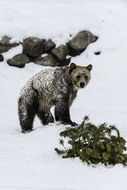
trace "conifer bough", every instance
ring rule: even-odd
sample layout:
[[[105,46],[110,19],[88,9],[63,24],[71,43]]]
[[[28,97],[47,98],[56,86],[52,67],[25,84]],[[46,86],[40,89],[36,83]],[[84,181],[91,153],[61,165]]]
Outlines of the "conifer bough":
[[[70,127],[60,133],[60,136],[68,139],[68,144],[66,147],[64,144],[64,140],[60,138],[60,144],[62,145],[63,149],[61,150],[55,147],[55,151],[64,158],[72,158],[77,157],[88,164],[97,164],[101,163],[105,165],[105,166],[110,165],[123,164],[125,167],[127,164],[127,155],[123,152],[126,151],[126,141],[122,136],[121,138],[120,133],[118,129],[113,125],[110,125],[108,128],[106,123],[104,123],[98,126],[98,127],[89,122],[89,120],[88,116],[85,116],[82,122],[78,127],[74,128],[75,127]]]

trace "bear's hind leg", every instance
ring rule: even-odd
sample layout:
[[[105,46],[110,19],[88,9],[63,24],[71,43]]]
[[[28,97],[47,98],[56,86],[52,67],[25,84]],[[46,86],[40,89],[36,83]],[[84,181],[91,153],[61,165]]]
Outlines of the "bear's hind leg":
[[[34,116],[30,116],[29,118],[24,119],[24,121],[20,122],[20,123],[22,130],[23,133],[32,131],[33,127],[33,124]]]
[[[53,123],[54,122],[54,118],[51,113],[50,111],[46,111],[40,110],[42,111],[38,111],[37,115],[41,121],[43,125],[47,125],[49,123]]]
[[[23,133],[27,132],[32,131],[34,118],[35,116],[35,110],[33,106],[31,105],[32,106],[23,103],[22,99],[19,99],[18,105],[18,109],[19,119],[21,127]]]

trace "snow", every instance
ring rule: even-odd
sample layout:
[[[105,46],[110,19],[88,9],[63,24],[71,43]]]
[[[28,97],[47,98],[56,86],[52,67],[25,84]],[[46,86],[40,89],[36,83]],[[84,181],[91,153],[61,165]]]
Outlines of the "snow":
[[[20,1],[16,0],[0,0],[0,21],[1,25],[0,32],[0,37],[7,35],[13,37],[13,41],[19,41],[28,36],[34,36],[48,39],[51,38],[55,41],[57,45],[66,43],[70,38],[70,34],[74,35],[79,31],[86,29],[99,36],[99,40],[95,43],[91,44],[84,53],[72,59],[72,61],[80,65],[85,65],[92,64],[93,66],[91,83],[84,90],[80,90],[77,97],[71,109],[71,116],[74,121],[80,123],[84,115],[89,115],[92,122],[98,124],[105,122],[116,125],[120,131],[122,136],[127,140],[127,121],[126,117],[127,113],[127,90],[126,86],[127,82],[127,28],[126,22],[127,18],[127,0],[68,0],[45,0],[24,0]],[[59,146],[59,134],[61,130],[65,129],[65,126],[58,124],[54,124],[43,127],[37,118],[35,121],[34,126],[36,130],[27,134],[22,134],[19,125],[17,110],[17,102],[20,90],[32,75],[45,68],[41,66],[32,63],[28,64],[22,69],[8,66],[6,60],[18,53],[21,53],[23,47],[19,46],[10,50],[9,52],[3,54],[5,58],[5,62],[0,62],[0,154],[0,190],[78,190],[85,189],[87,190],[126,189],[127,183],[126,177],[127,173],[126,168],[120,165],[108,167],[101,165],[94,167],[88,166],[77,159],[63,159],[55,153],[54,148]],[[101,55],[95,55],[94,51],[101,51]]]

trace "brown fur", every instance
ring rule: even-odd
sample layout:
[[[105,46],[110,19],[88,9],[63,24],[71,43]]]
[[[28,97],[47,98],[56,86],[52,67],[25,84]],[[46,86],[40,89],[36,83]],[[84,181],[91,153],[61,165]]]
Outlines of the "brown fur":
[[[76,97],[78,89],[86,87],[86,86],[89,82],[91,78],[90,72],[92,68],[92,66],[90,65],[86,67],[78,66],[76,64],[72,63],[69,67],[58,68],[55,70],[44,70],[40,72],[31,78],[21,91],[20,98],[19,96],[18,108],[20,124],[23,132],[29,131],[32,130],[33,122],[35,115],[39,117],[41,121],[44,125],[54,121],[54,119],[50,111],[50,109],[54,104],[55,108],[55,117],[56,121],[60,121],[65,124],[69,124],[74,125],[77,123],[72,122],[70,116],[70,107],[73,101]]]

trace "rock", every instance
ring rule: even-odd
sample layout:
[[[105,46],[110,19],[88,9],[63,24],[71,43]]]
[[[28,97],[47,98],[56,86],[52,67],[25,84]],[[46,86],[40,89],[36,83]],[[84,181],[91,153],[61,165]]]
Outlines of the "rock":
[[[45,49],[45,53],[49,53],[54,47],[55,49],[56,44],[50,39],[46,41],[45,41],[44,45],[45,43],[44,51]]]
[[[2,53],[6,52],[10,49],[19,45],[21,43],[10,43],[11,38],[7,36],[6,36],[2,37],[2,39],[0,41],[0,53]]]
[[[65,60],[67,55],[69,54],[69,51],[67,47],[68,46],[62,45],[58,47],[53,49],[51,52],[54,57],[55,57],[57,61],[64,61]]]
[[[3,55],[0,54],[0,61],[1,63],[4,59]]]
[[[101,53],[101,51],[97,51],[93,53],[96,55],[100,55]]]
[[[44,57],[40,57],[34,60],[35,63],[43,66],[58,66],[59,64],[51,54],[48,55]]]
[[[3,36],[1,40],[0,41],[1,44],[10,44],[10,42],[11,38],[7,36]]]
[[[93,35],[91,32],[87,31],[82,31],[80,32],[73,38],[67,43],[67,46],[70,52],[69,54],[72,56],[80,55],[87,47],[88,45],[94,42],[98,39],[98,37]]]
[[[27,55],[23,54],[19,54],[13,57],[13,58],[8,60],[7,63],[11,66],[20,67],[18,68],[22,68],[26,65],[25,64],[30,62],[30,59]]]
[[[44,54],[44,40],[34,37],[29,37],[25,39],[24,38],[23,45],[23,53],[27,55],[32,58],[36,58],[39,57],[43,52]]]
[[[71,63],[71,58],[67,58],[69,59],[65,59],[62,61],[60,61],[58,66],[65,66],[69,65],[70,61]]]
[[[50,54],[44,57],[40,57],[34,60],[35,63],[43,66],[53,66],[51,67],[58,66],[65,66],[69,65],[69,64],[71,60],[71,58],[65,59],[62,61],[60,61],[58,62],[53,55]]]

